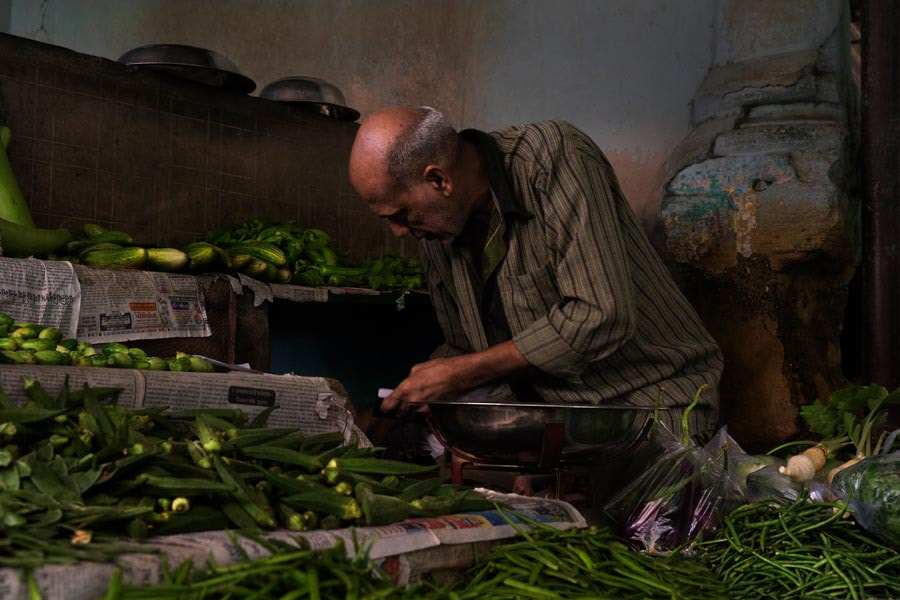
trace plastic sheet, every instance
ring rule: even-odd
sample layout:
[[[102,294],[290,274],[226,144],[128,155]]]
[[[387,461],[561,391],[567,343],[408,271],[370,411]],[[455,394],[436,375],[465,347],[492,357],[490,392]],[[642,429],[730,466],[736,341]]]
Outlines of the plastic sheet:
[[[887,543],[900,548],[900,451],[889,452],[897,431],[885,447],[884,453],[866,458],[836,474],[832,484],[832,489],[837,496],[845,501],[849,501],[849,506],[854,512],[854,518],[861,526]]]
[[[728,511],[743,502],[746,476],[739,475],[741,462],[749,460],[738,444],[722,429],[703,448],[693,445],[684,446],[666,427],[659,423],[651,441],[661,452],[649,466],[607,503],[604,510],[617,526],[620,535],[638,549],[654,552],[667,552],[688,544],[704,531],[714,531],[718,526],[718,513]]]

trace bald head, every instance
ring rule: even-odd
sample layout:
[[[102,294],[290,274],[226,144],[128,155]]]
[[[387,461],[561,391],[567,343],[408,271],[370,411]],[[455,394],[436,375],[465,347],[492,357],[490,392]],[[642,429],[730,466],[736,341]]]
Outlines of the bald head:
[[[483,175],[474,148],[468,148],[443,114],[431,108],[398,106],[381,110],[370,115],[360,126],[351,153],[349,171],[351,183],[376,215],[387,221],[395,236],[411,235],[419,239],[450,241],[456,238],[465,226],[474,204],[490,197],[489,183]]]
[[[364,120],[357,134],[351,153],[349,171],[351,181],[359,193],[366,198],[375,198],[395,190],[405,188],[421,177],[429,164],[437,164],[449,168],[453,166],[459,153],[460,143],[457,133],[444,115],[436,110],[426,107],[394,106],[374,112]]]

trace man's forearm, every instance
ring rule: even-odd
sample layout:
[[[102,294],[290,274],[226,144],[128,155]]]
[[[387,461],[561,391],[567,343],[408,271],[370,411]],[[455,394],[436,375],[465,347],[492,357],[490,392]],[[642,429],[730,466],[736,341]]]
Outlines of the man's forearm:
[[[507,341],[482,351],[455,357],[451,359],[454,363],[453,369],[458,377],[458,385],[461,392],[512,376],[524,373],[532,366],[511,341]]]

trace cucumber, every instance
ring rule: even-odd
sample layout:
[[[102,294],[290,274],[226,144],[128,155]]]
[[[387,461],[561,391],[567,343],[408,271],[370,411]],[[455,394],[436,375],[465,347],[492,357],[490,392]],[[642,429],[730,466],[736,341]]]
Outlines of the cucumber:
[[[88,251],[81,256],[83,264],[94,267],[109,268],[128,268],[139,269],[146,263],[147,257],[147,253],[146,249],[137,247],[128,247],[130,248],[92,250]]]
[[[53,350],[40,350],[34,353],[35,358],[38,364],[45,365],[64,365],[71,364],[71,361],[67,355]]]
[[[67,338],[62,340],[58,342],[58,345],[62,346],[70,352],[76,350],[78,344],[77,340],[71,338]]]
[[[243,273],[251,277],[258,279],[262,279],[264,276],[269,265],[266,261],[253,257],[242,270]]]
[[[111,343],[107,343],[103,348],[103,354],[109,355],[117,353],[122,353],[129,354],[129,348],[125,345],[121,343],[113,342]]]
[[[40,331],[38,337],[42,340],[52,340],[55,344],[62,340],[62,334],[60,330],[54,327],[46,327]]]
[[[116,250],[121,249],[125,246],[110,242],[100,242],[84,241],[82,242],[71,242],[67,245],[67,249],[78,248],[78,250],[73,250],[78,253],[79,258],[83,257],[86,253],[99,250]]]
[[[276,267],[281,267],[287,265],[287,258],[285,254],[279,247],[274,244],[266,242],[252,242],[250,243],[241,243],[229,247],[228,251],[232,256],[237,255],[246,254],[266,262],[272,264]]]
[[[194,356],[190,356],[188,359],[190,363],[190,370],[193,372],[214,372],[215,368],[213,364],[203,358]]]
[[[86,236],[90,237],[94,237],[99,235],[107,231],[105,228],[97,224],[92,224],[91,223],[83,225],[83,230]]]
[[[135,347],[128,347],[127,352],[134,358],[139,358],[144,359],[148,357],[145,351],[139,348]]]
[[[176,371],[187,372],[191,371],[191,364],[190,359],[185,357],[186,358],[173,358],[168,360],[167,363],[168,370],[172,371]]]
[[[216,264],[219,258],[218,248],[211,244],[203,242],[196,242],[184,246],[183,249],[189,260],[188,267],[192,272],[202,272],[212,269]]]
[[[126,352],[124,353],[120,352],[116,352],[107,355],[106,360],[106,366],[114,368],[133,368],[134,364],[133,358]]]
[[[106,230],[90,236],[89,242],[98,243],[111,243],[123,245],[128,245],[133,243],[133,238],[127,233],[123,231],[110,230]]]
[[[19,350],[13,351],[5,350],[0,352],[0,362],[5,362],[15,364],[36,364],[37,361],[33,353],[29,351]]]
[[[32,326],[26,326],[24,327],[20,327],[12,331],[9,335],[9,337],[20,340],[25,340],[37,338],[39,334],[38,330]]]
[[[285,267],[281,267],[277,269],[277,273],[275,278],[275,282],[284,284],[290,282],[292,275],[291,270]]]
[[[35,339],[26,339],[21,341],[19,348],[23,350],[38,351],[48,351],[53,350],[54,352],[57,345],[53,340],[33,338]]]
[[[265,271],[262,275],[262,280],[267,282],[271,282],[275,280],[277,276],[278,272],[278,267],[271,263],[266,262],[266,267]]]
[[[239,271],[244,269],[251,261],[254,257],[248,254],[232,254],[231,256],[232,268]]]
[[[186,267],[189,261],[189,255],[181,250],[173,248],[147,248],[147,266],[157,271],[172,272],[176,272],[181,270]]]
[[[157,357],[148,357],[147,360],[149,364],[148,370],[163,371],[167,370],[167,364],[165,360],[161,358]]]

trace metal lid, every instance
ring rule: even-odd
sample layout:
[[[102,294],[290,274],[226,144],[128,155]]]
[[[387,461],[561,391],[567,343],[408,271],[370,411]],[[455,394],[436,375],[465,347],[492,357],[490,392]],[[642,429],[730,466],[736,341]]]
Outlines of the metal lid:
[[[267,84],[260,92],[259,97],[299,106],[313,110],[323,115],[343,120],[354,121],[360,117],[360,112],[346,106],[346,101],[341,90],[334,85],[320,78],[304,76],[293,76],[280,79]]]
[[[128,51],[119,58],[119,62],[129,65],[141,66],[206,85],[245,94],[252,92],[256,87],[255,82],[241,73],[235,64],[225,57],[211,50],[187,45],[171,44],[153,44],[139,47]]]

